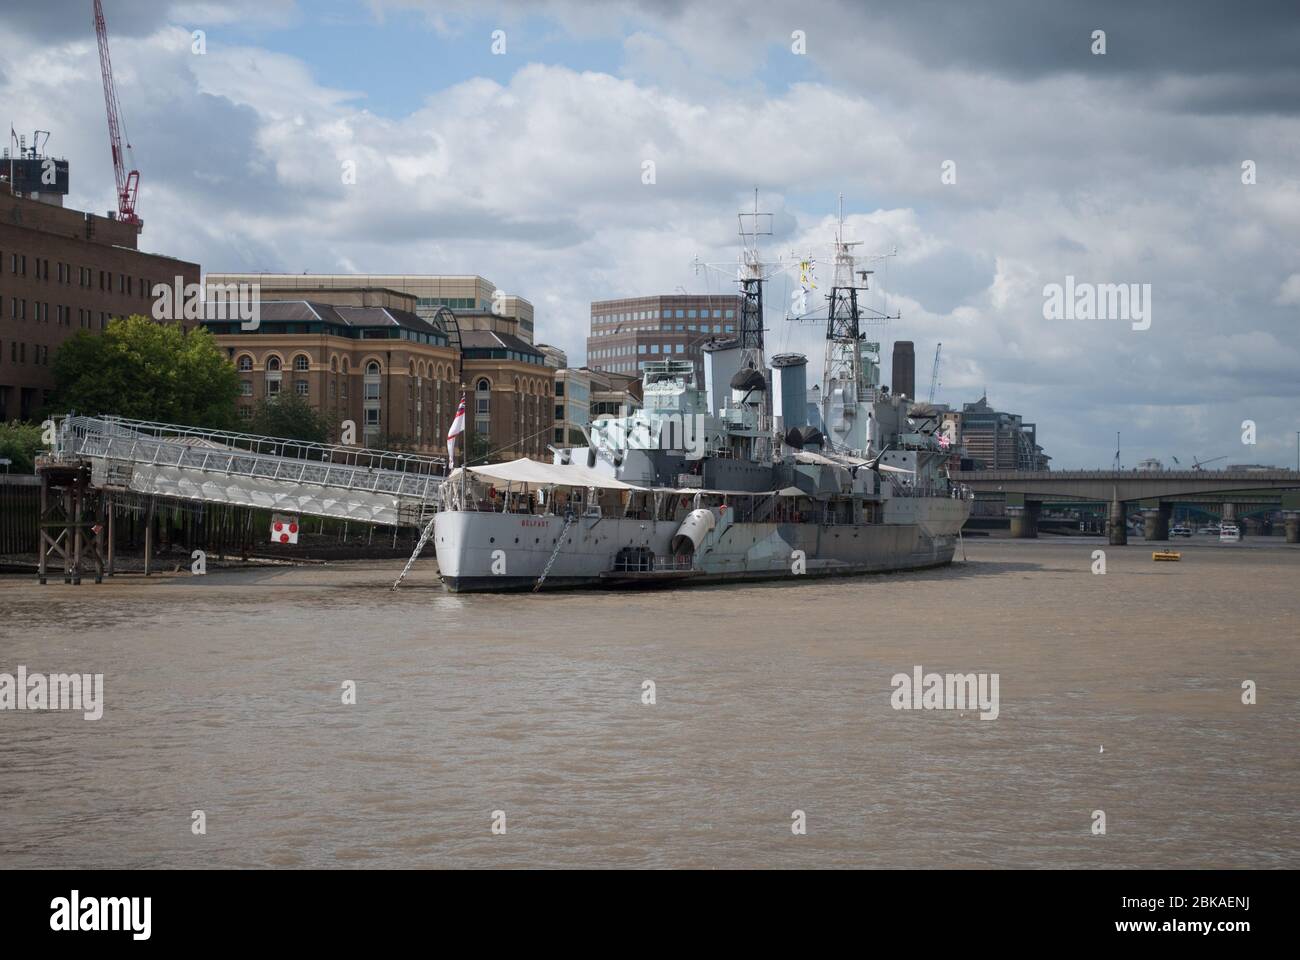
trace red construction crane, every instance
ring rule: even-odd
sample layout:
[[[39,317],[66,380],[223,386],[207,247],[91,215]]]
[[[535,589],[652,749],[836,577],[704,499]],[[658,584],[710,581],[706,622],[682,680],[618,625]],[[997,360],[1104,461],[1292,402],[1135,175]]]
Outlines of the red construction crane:
[[[139,171],[135,169],[126,169],[116,91],[113,79],[106,24],[101,0],[93,0],[94,18],[102,75],[111,151],[117,190],[118,220],[140,227],[143,223],[135,211],[139,182]],[[131,150],[129,141],[125,149]]]

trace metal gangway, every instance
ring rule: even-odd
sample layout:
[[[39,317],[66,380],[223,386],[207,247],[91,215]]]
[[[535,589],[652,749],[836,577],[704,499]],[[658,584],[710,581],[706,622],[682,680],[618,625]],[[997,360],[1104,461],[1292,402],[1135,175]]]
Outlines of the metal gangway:
[[[437,509],[440,490],[446,474],[444,459],[347,445],[323,444],[107,416],[93,417],[70,415],[58,420],[52,457],[60,461],[89,463],[92,487],[216,504],[225,504],[382,525],[423,527]]]

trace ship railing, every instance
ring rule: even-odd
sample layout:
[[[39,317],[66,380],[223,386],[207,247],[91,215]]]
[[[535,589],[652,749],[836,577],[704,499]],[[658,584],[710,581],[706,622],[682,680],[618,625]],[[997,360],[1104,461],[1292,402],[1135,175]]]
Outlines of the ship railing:
[[[945,483],[938,484],[928,483],[912,483],[895,481],[892,490],[893,496],[902,497],[925,497],[929,498],[940,497],[954,497],[961,498],[956,490]]]

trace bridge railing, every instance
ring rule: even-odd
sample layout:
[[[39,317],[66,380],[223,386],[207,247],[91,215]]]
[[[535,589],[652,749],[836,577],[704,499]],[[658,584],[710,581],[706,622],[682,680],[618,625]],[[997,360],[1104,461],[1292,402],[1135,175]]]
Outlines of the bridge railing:
[[[1249,480],[1295,480],[1300,478],[1300,472],[1280,468],[1265,470],[1173,470],[1147,471],[1133,469],[1120,471],[1110,470],[1060,470],[1038,471],[1002,470],[968,471],[954,471],[951,475],[954,480],[965,481],[1032,480],[1053,480],[1058,481],[1112,479],[1125,480],[1224,480],[1228,481]]]
[[[400,499],[432,500],[444,478],[444,461],[419,455],[306,442],[118,418],[68,416],[58,426],[56,452],[62,456],[80,457],[140,465],[174,467],[291,484],[310,484],[349,490],[391,494]]]

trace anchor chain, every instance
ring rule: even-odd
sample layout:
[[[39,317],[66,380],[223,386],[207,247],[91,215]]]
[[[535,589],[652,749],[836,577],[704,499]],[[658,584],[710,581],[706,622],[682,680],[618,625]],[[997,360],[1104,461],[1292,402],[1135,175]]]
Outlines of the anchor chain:
[[[566,514],[564,524],[557,539],[556,547],[535,584],[531,592],[537,592],[548,575],[564,543],[565,534],[576,518],[576,514],[570,508]]]

